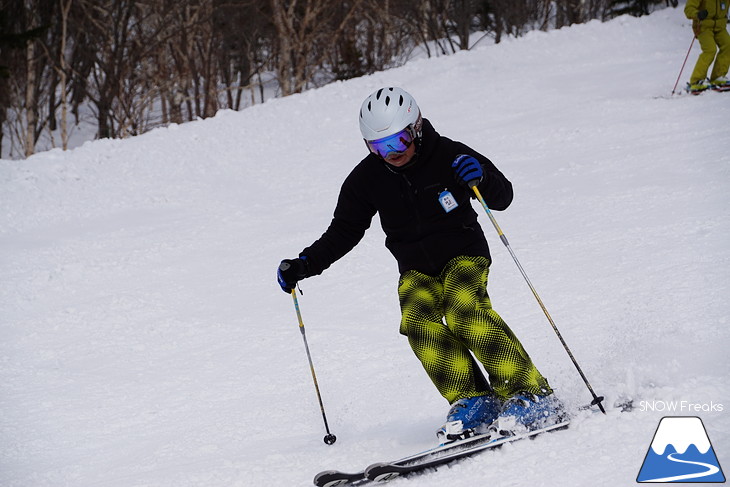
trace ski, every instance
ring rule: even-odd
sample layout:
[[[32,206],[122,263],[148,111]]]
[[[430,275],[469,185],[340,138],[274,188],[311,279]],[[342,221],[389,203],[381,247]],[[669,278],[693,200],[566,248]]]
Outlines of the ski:
[[[712,85],[708,87],[701,90],[692,90],[685,87],[686,93],[696,96],[701,95],[707,92],[726,92],[730,91],[730,83],[725,85]]]
[[[474,445],[467,445],[459,444],[455,446],[454,451],[444,451],[430,455],[425,459],[421,458],[414,461],[410,461],[394,463],[376,463],[366,468],[365,477],[371,481],[384,482],[400,476],[404,476],[427,469],[432,468],[490,449],[499,447],[505,444],[532,437],[542,433],[568,428],[569,420],[523,434],[501,437]]]
[[[672,99],[676,97],[682,97],[685,95],[699,96],[704,94],[708,92],[717,92],[721,93],[726,92],[730,92],[730,84],[723,85],[715,85],[709,86],[703,89],[697,90],[692,90],[687,86],[672,92],[670,95],[661,95],[653,96],[654,99]]]
[[[469,438],[438,446],[404,458],[391,462],[378,463],[371,465],[361,472],[349,473],[336,470],[329,470],[318,473],[314,479],[314,485],[321,487],[335,487],[347,485],[359,485],[372,481],[382,482],[393,478],[440,465],[465,457],[483,450],[496,447],[525,438],[533,437],[541,433],[566,428],[570,421],[565,421],[550,426],[523,434],[511,436],[494,438],[491,433],[479,434]]]
[[[468,438],[440,445],[434,447],[389,463],[395,465],[418,461],[433,455],[441,454],[459,448],[466,448],[490,442],[491,436],[488,432],[483,434],[478,434]],[[321,487],[336,487],[344,485],[357,485],[361,483],[360,481],[369,481],[366,477],[366,470],[353,473],[349,473],[337,470],[327,470],[317,474],[314,479],[314,485]]]

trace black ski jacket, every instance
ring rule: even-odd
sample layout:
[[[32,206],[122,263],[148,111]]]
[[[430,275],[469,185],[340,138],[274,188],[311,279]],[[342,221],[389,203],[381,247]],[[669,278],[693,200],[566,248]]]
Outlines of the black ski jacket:
[[[470,200],[473,192],[457,182],[451,164],[459,154],[468,154],[480,161],[485,175],[478,188],[491,210],[502,210],[508,207],[513,197],[512,185],[490,160],[464,144],[439,135],[428,120],[424,119],[422,138],[413,161],[403,168],[395,168],[374,154],[370,154],[353,169],[342,185],[332,222],[322,236],[299,254],[307,258],[308,276],[318,275],[347,253],[361,240],[377,211],[386,237],[385,245],[398,262],[399,271],[415,270],[436,277],[450,259],[461,255],[490,257],[488,245]],[[450,193],[459,205],[447,212],[438,199],[446,192]]]

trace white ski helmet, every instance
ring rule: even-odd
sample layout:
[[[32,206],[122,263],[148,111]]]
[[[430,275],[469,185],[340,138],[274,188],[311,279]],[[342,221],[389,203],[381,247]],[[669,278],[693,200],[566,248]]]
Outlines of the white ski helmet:
[[[420,138],[422,134],[422,122],[420,110],[414,98],[403,89],[396,87],[385,87],[374,92],[364,100],[360,112],[359,121],[361,133],[366,142],[384,138],[397,133],[407,128],[411,129],[413,138]]]

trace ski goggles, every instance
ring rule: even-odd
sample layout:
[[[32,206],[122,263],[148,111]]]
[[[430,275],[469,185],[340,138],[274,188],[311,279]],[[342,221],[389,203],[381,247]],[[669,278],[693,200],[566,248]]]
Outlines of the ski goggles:
[[[409,126],[401,131],[395,134],[379,139],[371,141],[365,141],[368,148],[371,152],[378,155],[384,159],[388,156],[387,155],[394,152],[399,153],[405,152],[412,144],[414,140],[414,135]]]

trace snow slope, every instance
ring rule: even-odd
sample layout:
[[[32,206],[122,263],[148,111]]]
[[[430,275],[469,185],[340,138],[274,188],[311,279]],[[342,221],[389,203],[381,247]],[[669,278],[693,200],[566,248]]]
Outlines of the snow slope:
[[[662,415],[701,415],[721,465],[730,466],[728,287],[727,267],[730,262],[728,94],[669,96],[693,34],[680,9],[668,9],[640,19],[626,17],[527,36],[448,57],[416,61],[399,68],[193,123],[158,130],[132,139],[95,141],[70,152],[50,151],[23,161],[0,161],[0,485],[7,487],[306,486],[317,472],[330,467],[349,470],[430,447],[447,408],[398,332],[397,272],[377,220],[360,245],[321,276],[304,281],[300,304],[330,425],[339,441],[328,447],[292,302],[275,284],[275,266],[316,239],[328,225],[341,181],[365,153],[355,120],[361,100],[380,85],[399,85],[409,90],[440,133],[463,141],[490,157],[513,182],[517,196],[510,209],[494,214],[596,391],[609,400],[633,398],[637,407],[632,413],[578,414],[571,429],[501,449],[416,478],[394,481],[393,486],[512,486],[633,485]],[[562,398],[575,409],[591,398],[486,217],[481,220],[494,251],[490,290],[495,308],[509,323]]]

